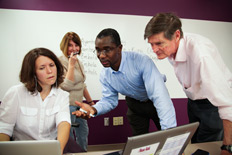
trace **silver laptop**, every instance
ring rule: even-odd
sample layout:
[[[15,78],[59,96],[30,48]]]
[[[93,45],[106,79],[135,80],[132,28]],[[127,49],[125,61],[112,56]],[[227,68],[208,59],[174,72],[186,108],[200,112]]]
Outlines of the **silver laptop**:
[[[61,155],[61,153],[60,144],[58,140],[32,140],[28,141],[8,141],[0,142],[0,155]]]
[[[158,155],[181,155],[184,151],[186,147],[189,143],[191,139],[199,125],[199,122],[194,122],[196,123],[192,123],[165,130],[158,131],[150,133],[137,136],[130,137],[129,136],[127,141],[123,150],[106,154],[104,155]]]

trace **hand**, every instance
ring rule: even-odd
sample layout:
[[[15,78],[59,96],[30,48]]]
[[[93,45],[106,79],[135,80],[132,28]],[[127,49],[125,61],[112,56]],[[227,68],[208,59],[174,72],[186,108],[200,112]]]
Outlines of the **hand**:
[[[223,150],[221,151],[221,155],[232,155],[232,153],[227,152],[229,151]]]
[[[231,121],[224,119],[223,120],[224,135],[223,142],[223,144],[226,145],[231,145],[232,143],[232,121]],[[227,151],[226,150],[222,150],[221,153],[221,155],[232,155],[232,153],[230,153]]]
[[[96,109],[88,104],[79,102],[77,101],[75,101],[76,106],[77,105],[84,110],[88,112],[86,113],[85,113],[81,111],[78,110],[74,112],[72,112],[72,114],[78,116],[76,117],[80,117],[86,119],[87,119],[91,118],[90,114],[94,114],[93,115],[96,113]]]
[[[69,66],[75,66],[75,65],[77,62],[77,56],[73,54],[75,53],[72,52],[69,58]]]
[[[95,101],[94,103],[93,101],[89,103],[90,106],[95,105]]]

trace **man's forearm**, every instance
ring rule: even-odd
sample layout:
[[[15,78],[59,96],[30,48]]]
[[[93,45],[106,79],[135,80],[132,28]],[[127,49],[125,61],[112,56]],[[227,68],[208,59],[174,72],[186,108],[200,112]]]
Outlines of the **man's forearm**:
[[[2,133],[0,133],[0,141],[10,141],[10,136]]]
[[[232,145],[232,122],[228,120],[223,120],[224,135],[223,144],[226,145]]]

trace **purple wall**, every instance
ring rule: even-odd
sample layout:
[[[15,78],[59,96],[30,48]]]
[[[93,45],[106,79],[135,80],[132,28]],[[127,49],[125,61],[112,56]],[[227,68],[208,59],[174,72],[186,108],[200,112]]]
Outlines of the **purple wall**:
[[[58,11],[80,12],[101,13],[123,14],[152,16],[159,12],[176,12],[181,18],[196,19],[208,20],[221,21],[227,21],[232,22],[232,14],[231,12],[232,0],[144,0],[118,0],[114,1],[110,0],[57,0],[0,0],[0,8],[13,9],[35,10]]]
[[[132,135],[132,132],[126,116],[127,108],[127,104],[126,106],[125,100],[120,100],[119,103],[118,107],[112,111],[106,114],[99,116],[95,118],[92,118],[88,120],[89,128],[89,145],[105,144],[120,143],[125,143],[127,139],[127,137]],[[188,123],[187,108],[187,99],[172,99],[173,102],[175,107],[177,120],[177,126],[181,125],[186,124]],[[117,117],[119,116],[123,116],[124,120],[124,125],[120,126],[113,126],[113,117]],[[110,121],[110,125],[108,126],[104,126],[104,117],[109,117]],[[153,122],[151,120],[150,131],[150,132],[155,131],[157,130]]]

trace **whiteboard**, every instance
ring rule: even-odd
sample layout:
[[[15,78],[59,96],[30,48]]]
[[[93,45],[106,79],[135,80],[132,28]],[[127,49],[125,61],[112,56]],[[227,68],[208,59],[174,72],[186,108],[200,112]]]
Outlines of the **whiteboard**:
[[[87,78],[86,81],[87,87],[93,99],[98,101],[101,97],[101,85],[99,81],[99,76],[102,66],[96,56],[92,51],[94,50],[94,42],[97,34],[105,28],[114,28],[119,32],[123,46],[123,51],[132,51],[143,52],[153,59],[161,73],[167,75],[167,80],[166,84],[171,98],[187,98],[176,78],[172,67],[167,60],[157,60],[156,55],[152,51],[150,45],[143,38],[145,26],[151,18],[151,16],[120,15],[114,14],[81,13],[77,12],[64,12],[42,11],[14,10],[8,9],[0,9],[0,59],[1,59],[0,64],[1,77],[0,86],[0,102],[7,90],[12,86],[19,83],[19,74],[21,67],[22,61],[26,53],[30,50],[37,47],[44,47],[50,49],[59,57],[62,53],[59,48],[60,41],[66,32],[73,31],[77,33],[81,38],[83,45],[83,51],[80,57],[81,60],[84,65]],[[232,58],[231,46],[232,34],[232,22],[224,22],[197,20],[182,19],[183,27],[183,32],[188,32],[197,33],[206,36],[214,42],[218,48],[227,66],[232,70],[232,64],[230,59]],[[124,96],[120,95],[119,98],[124,100]]]

